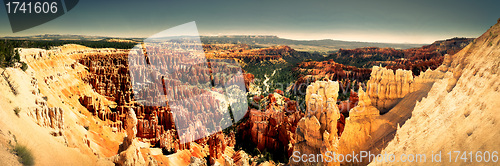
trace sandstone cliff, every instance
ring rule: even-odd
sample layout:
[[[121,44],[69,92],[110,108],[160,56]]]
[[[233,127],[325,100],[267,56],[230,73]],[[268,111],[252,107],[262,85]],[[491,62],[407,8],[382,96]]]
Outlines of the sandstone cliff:
[[[433,82],[437,79],[444,77],[438,71],[434,71],[430,70],[423,72],[418,76],[414,78],[411,71],[403,70],[399,69],[394,71],[390,69],[374,66],[372,69],[372,71],[370,79],[367,83],[367,93],[370,98],[373,102],[372,104],[384,114],[392,108],[404,97],[409,93],[414,92],[420,89],[421,85]]]
[[[133,109],[129,109],[126,118],[126,129],[127,137],[125,137],[123,142],[121,145],[120,149],[119,154],[113,157],[113,162],[117,165],[123,166],[144,165],[146,164],[144,159],[140,151],[140,148],[138,144],[139,144],[136,138],[137,130],[137,119],[135,113]],[[149,161],[152,163],[157,163],[154,161]]]
[[[126,165],[133,164],[186,165],[190,163],[192,157],[203,159],[213,153],[212,158],[215,163],[248,163],[250,157],[243,151],[233,151],[235,140],[234,135],[221,133],[186,144],[180,144],[178,135],[174,126],[170,108],[166,107],[145,106],[133,101],[127,67],[126,50],[114,49],[92,49],[77,45],[66,45],[49,50],[20,48],[21,59],[28,63],[30,76],[18,69],[2,70],[1,91],[6,98],[1,105],[6,110],[13,110],[15,105],[19,105],[22,111],[18,114],[21,118],[28,117],[32,123],[46,129],[42,131],[29,125],[43,140],[33,145],[43,147],[53,146],[57,152],[42,153],[41,149],[35,151],[36,162],[45,165],[53,165],[54,160],[48,160],[50,155],[68,159],[59,163],[65,163],[79,161],[84,165],[107,165],[114,161],[118,164]],[[199,92],[195,89],[181,89],[171,94],[179,97]],[[233,69],[222,63],[212,63],[213,69],[218,71],[226,72]],[[209,107],[212,103],[208,101],[189,105],[193,107]],[[132,126],[135,132],[128,132],[128,136],[124,138],[126,128]],[[23,142],[28,138],[17,132],[15,134]],[[17,104],[12,101],[25,101],[26,105]],[[246,75],[246,81],[251,82],[252,75]],[[128,116],[132,108],[137,116]],[[192,82],[202,79],[191,77]],[[224,79],[218,78],[215,83],[220,83]],[[66,156],[62,151],[67,151],[71,157]],[[130,119],[137,119],[127,125]],[[31,131],[26,128],[19,131]],[[73,150],[68,150],[63,148],[73,148]],[[116,156],[117,152],[123,152]],[[119,144],[123,145],[121,150]],[[166,156],[163,153],[172,155]],[[9,112],[14,115],[14,111]]]
[[[443,78],[438,80],[433,86],[426,98],[417,103],[411,117],[397,132],[395,137],[382,152],[397,155],[404,153],[426,154],[428,157],[441,151],[443,156],[442,164],[459,164],[464,165],[471,164],[460,160],[450,163],[446,153],[457,150],[475,153],[479,151],[492,153],[500,148],[498,139],[500,132],[496,129],[500,127],[498,122],[500,118],[498,111],[500,104],[497,100],[500,96],[500,79],[499,75],[500,49],[500,21],[472,43],[452,57],[438,69],[447,73]],[[411,164],[402,162],[392,163],[376,162],[375,165],[400,165]],[[482,162],[474,162],[480,164],[496,164],[494,163],[485,163],[483,159]],[[472,158],[467,156],[467,162]],[[471,160],[476,161],[474,155]]]
[[[32,153],[37,165],[73,164],[78,165],[113,165],[110,161],[104,158],[113,150],[113,146],[102,145],[114,141],[114,137],[95,140],[93,136],[95,132],[89,132],[84,126],[95,129],[91,124],[97,125],[91,118],[84,118],[79,112],[77,97],[74,98],[72,94],[86,93],[90,95],[96,94],[91,92],[89,86],[85,87],[82,81],[78,79],[78,73],[81,68],[70,68],[75,61],[63,54],[73,49],[82,49],[79,47],[67,46],[68,50],[59,49],[50,51],[38,49],[19,49],[23,61],[28,63],[28,68],[25,73],[20,69],[7,68],[0,71],[0,102],[1,112],[0,129],[2,131],[1,138],[8,134],[16,139],[11,145],[15,143],[24,144]],[[100,133],[106,135],[112,131],[104,129]],[[15,114],[15,109],[20,110]]]
[[[336,104],[338,94],[339,86],[338,82],[330,81],[318,81],[312,84],[307,87],[306,101],[307,105],[306,116],[299,121],[296,131],[294,151],[298,151],[305,154],[314,154],[325,153],[328,151],[337,152],[337,148],[339,140],[337,125],[341,116],[340,112]],[[314,165],[317,163],[311,163],[295,162],[294,160],[290,160],[292,165]]]
[[[398,124],[403,124],[410,116],[416,101],[425,96],[433,83],[437,80],[444,77],[444,72],[440,69],[435,71],[431,70],[422,73],[418,76],[414,77],[411,71],[401,70],[393,70],[375,66],[373,67],[370,79],[367,83],[365,92],[361,86],[358,89],[356,106],[348,111],[348,118],[345,119],[345,126],[341,123],[342,117],[339,111],[338,107],[335,103],[339,89],[339,83],[332,84],[322,81],[318,81],[308,86],[305,99],[307,104],[306,116],[299,123],[296,132],[297,142],[294,149],[302,154],[324,154],[329,151],[344,155],[366,151],[376,154],[387,145],[387,140],[391,140],[393,136]],[[338,162],[323,162],[319,161],[319,164],[330,165],[346,164],[346,161]],[[358,164],[368,164],[367,160],[363,161],[358,161]],[[302,164],[310,164],[315,165],[318,161],[310,163],[299,163]],[[326,110],[334,110],[331,114],[321,112],[330,112]],[[342,129],[342,132],[331,133]],[[333,120],[323,120],[321,119],[335,119]],[[328,128],[336,130],[324,130]],[[299,164],[292,161],[291,164]],[[331,107],[328,103],[333,103]]]

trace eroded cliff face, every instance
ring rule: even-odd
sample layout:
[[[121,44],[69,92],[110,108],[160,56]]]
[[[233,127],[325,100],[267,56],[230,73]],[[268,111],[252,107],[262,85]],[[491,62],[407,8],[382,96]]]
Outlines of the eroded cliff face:
[[[338,130],[337,128],[341,115],[336,103],[338,95],[339,86],[338,82],[330,81],[318,81],[308,86],[306,97],[307,108],[305,117],[300,120],[297,126],[295,139],[296,141],[294,148],[294,154],[297,151],[303,154],[323,154],[329,151],[334,152],[338,151],[337,147],[339,141]],[[296,165],[315,165],[316,163],[298,161],[292,159],[289,164]]]
[[[491,153],[498,150],[500,146],[498,139],[500,133],[498,129],[500,117],[498,113],[500,92],[500,67],[500,37],[500,19],[499,22],[468,46],[453,56],[437,69],[446,73],[444,78],[440,79],[433,85],[426,98],[417,103],[410,119],[397,130],[395,137],[382,152],[398,156],[404,153],[425,154],[428,162],[431,155],[441,151],[443,156],[442,164],[457,164],[468,165],[462,160],[450,163],[448,159],[444,159],[449,151],[471,151],[475,154],[478,151]],[[373,165],[398,165],[411,164],[399,162],[395,163],[377,162]],[[495,164],[493,163],[486,163],[484,161],[479,164]],[[419,163],[423,163],[420,159]]]
[[[429,70],[420,74],[419,76],[414,77],[411,71],[401,70],[393,70],[375,66],[372,69],[370,79],[367,83],[365,92],[361,86],[358,89],[356,106],[348,112],[349,117],[345,119],[345,127],[341,121],[343,117],[339,112],[339,106],[335,104],[339,89],[339,84],[335,82],[318,81],[308,86],[305,100],[307,104],[306,116],[299,123],[296,132],[296,138],[297,142],[294,149],[301,154],[321,154],[325,155],[328,152],[345,155],[365,151],[375,154],[379,153],[381,149],[387,145],[387,140],[392,139],[398,124],[404,124],[407,119],[411,116],[411,112],[416,101],[426,95],[431,85],[438,79],[443,78],[444,74],[441,70]],[[316,158],[313,162],[295,163],[292,158],[291,164],[311,164],[336,165],[348,162],[345,161],[320,162]],[[358,161],[358,164],[367,164],[368,160]],[[343,128],[342,132],[335,132]]]
[[[400,101],[398,100],[402,98],[406,95],[414,90],[412,87],[414,82],[412,72],[398,69],[394,74],[393,70],[388,69],[380,67],[375,66],[372,68],[371,79],[367,83],[367,89],[368,95],[373,102],[373,105],[383,112],[380,113],[384,113],[387,111]]]
[[[344,130],[338,141],[326,141],[325,136],[321,134],[321,126],[329,123],[322,122],[315,116],[305,116],[299,123],[296,133],[298,142],[295,147],[302,154],[319,154],[318,146],[330,143],[336,144],[331,152],[345,155],[365,151],[374,154],[386,153],[398,156],[402,154],[424,154],[429,157],[435,152],[446,152],[455,150],[480,151],[493,151],[499,147],[497,138],[500,133],[490,129],[500,127],[496,121],[500,120],[495,110],[500,104],[496,100],[500,95],[499,71],[500,57],[499,51],[500,39],[498,35],[500,31],[500,24],[497,24],[463,50],[452,56],[444,56],[443,64],[434,70],[429,70],[422,72],[417,77],[412,77],[410,71],[384,69],[374,66],[371,78],[368,82],[366,94],[361,87],[358,92],[359,100],[358,105],[351,110],[347,119]],[[328,95],[315,91],[313,83],[306,94],[313,97],[306,97],[308,109],[315,109],[316,96]],[[347,162],[323,162],[307,157],[310,162],[302,164],[338,165]],[[412,164],[413,163],[389,162],[375,162],[374,164],[391,165]],[[368,160],[356,161],[350,164],[368,164]],[[385,107],[387,102],[394,102],[391,107]],[[381,106],[389,111],[383,111],[376,108]],[[309,148],[299,149],[301,143]]]
[[[408,94],[419,90],[423,84],[431,83],[438,79],[443,78],[442,74],[439,74],[438,71],[429,70],[426,72],[421,72],[418,76],[414,77],[411,71],[398,69],[394,71],[394,70],[376,66],[372,67],[372,71],[370,79],[367,83],[367,93],[371,100],[373,106],[380,110],[381,114],[384,114],[391,109],[404,97]]]
[[[95,92],[78,77],[86,71],[74,62],[75,60],[65,54],[85,47],[71,45],[50,50],[18,48],[22,60],[29,66],[26,72],[16,68],[2,69],[0,82],[2,116],[1,130],[15,137],[18,143],[25,144],[33,154],[36,164],[45,165],[67,164],[96,165],[109,165],[113,163],[105,158],[116,154],[119,138],[121,134],[112,132],[111,129],[107,128],[105,122],[100,122],[85,116],[86,110],[78,104],[79,95],[83,93],[97,97],[102,97]],[[16,116],[12,110],[18,110]]]
[[[243,121],[238,127],[238,132],[239,134],[237,140],[242,143],[249,142],[253,143],[261,152],[266,151],[275,154],[280,154],[286,157],[291,155],[296,141],[294,136],[298,121],[305,115],[298,108],[297,102],[283,96],[283,92],[277,89],[274,93],[270,93],[267,97],[259,96],[255,96],[254,99],[256,103],[260,103],[260,110],[254,109],[249,110],[246,116],[247,120]],[[276,156],[277,158],[282,156]]]
[[[30,96],[30,97],[25,99],[32,103],[35,105],[28,104],[26,108],[22,108],[27,110],[27,115],[33,118],[34,121],[39,125],[43,127],[48,127],[54,130],[52,135],[62,135],[62,131],[64,130],[64,124],[63,109],[59,107],[49,107],[46,100],[40,92],[38,86],[38,82],[34,75],[30,76],[21,71],[13,68],[9,68],[5,70],[0,74],[5,78],[12,91],[15,95]],[[32,72],[32,69],[27,72]]]
[[[25,112],[35,123],[50,130],[47,134],[63,144],[60,145],[78,149],[82,152],[76,154],[69,152],[75,157],[64,157],[71,161],[86,160],[81,164],[90,165],[96,165],[109,164],[113,161],[118,164],[125,165],[133,164],[142,159],[141,163],[165,165],[186,165],[192,162],[201,161],[202,163],[223,164],[237,163],[248,164],[249,156],[243,151],[237,151],[233,149],[235,142],[234,134],[217,133],[212,136],[186,144],[180,144],[178,136],[169,107],[163,107],[143,106],[135,102],[131,93],[129,73],[126,58],[128,50],[112,49],[92,49],[77,45],[66,45],[51,50],[33,49],[20,49],[23,61],[27,62],[29,66],[28,73],[32,73],[30,77],[18,69],[1,73],[8,82],[22,89],[22,93],[30,94],[26,101],[31,103],[22,108],[21,116]],[[123,139],[128,125],[124,123],[133,116],[127,116],[130,110],[134,110],[135,114],[134,128],[136,132],[127,134],[129,139]],[[180,89],[171,95],[184,96],[200,91],[191,89]],[[208,101],[190,105],[194,107],[200,107],[217,106]],[[124,143],[134,148],[120,149],[120,144]],[[48,159],[47,154],[41,154],[34,157]],[[247,82],[251,81],[252,75],[244,75]],[[221,67],[216,66],[216,70],[229,70],[221,65]],[[36,163],[44,163],[50,165],[51,161],[45,160]],[[192,82],[204,79],[192,77]],[[204,159],[210,155],[210,162]],[[165,157],[164,152],[171,155]],[[118,152],[124,152],[115,157]],[[12,101],[25,101],[16,99]],[[150,148],[154,146],[159,148]]]

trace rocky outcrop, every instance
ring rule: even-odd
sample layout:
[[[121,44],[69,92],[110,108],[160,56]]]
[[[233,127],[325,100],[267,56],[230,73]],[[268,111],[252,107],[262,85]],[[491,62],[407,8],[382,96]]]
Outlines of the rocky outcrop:
[[[29,105],[26,109],[27,111],[27,115],[33,118],[33,119],[39,126],[51,128],[56,130],[57,135],[62,135],[61,133],[64,129],[64,112],[62,108],[58,107],[48,107],[47,102],[47,98],[42,96],[39,92],[38,83],[37,79],[33,75],[30,77],[24,73],[19,73],[22,72],[18,69],[8,68],[2,72],[1,76],[5,78],[12,91],[15,95],[26,96],[30,96],[28,101],[34,102],[34,105],[28,104]],[[27,79],[20,76],[27,76],[32,80],[24,82],[20,79]],[[29,89],[27,90],[20,90],[22,89]]]
[[[240,124],[238,129],[241,134],[238,138],[238,141],[245,142],[252,142],[261,151],[266,151],[287,156],[291,155],[295,141],[294,136],[297,124],[304,114],[299,111],[296,101],[294,101],[282,96],[278,91],[274,92],[265,97],[256,96],[254,98],[260,105],[261,110],[251,109],[247,114],[248,119]]]
[[[284,56],[289,56],[293,50],[293,49],[287,46],[277,46],[273,47],[256,49],[252,49],[247,45],[217,44],[212,45],[204,45],[205,50],[207,58],[225,58],[223,59],[232,58],[237,58],[242,59],[246,62],[266,60],[270,60],[275,58],[278,59]]]
[[[441,71],[429,70],[425,72],[421,72],[418,76],[414,77],[411,71],[398,69],[394,71],[395,70],[387,69],[382,67],[374,66],[372,69],[371,77],[367,84],[367,93],[371,100],[373,105],[383,114],[390,110],[392,108],[406,95],[410,93],[418,90],[421,85],[433,82],[443,77],[443,75],[438,73]]]
[[[440,66],[435,72],[442,72],[443,77],[435,82],[426,96],[415,104],[411,117],[405,124],[398,128],[394,139],[392,139],[381,153],[398,156],[410,153],[429,156],[436,155],[436,152],[447,152],[457,150],[464,150],[478,152],[478,158],[484,157],[480,153],[495,151],[500,148],[499,138],[500,117],[498,113],[500,93],[500,69],[499,65],[500,59],[500,21],[472,43],[456,54],[449,57],[449,61]],[[471,164],[468,157],[467,160],[442,160],[441,165],[464,165]],[[391,165],[386,161],[374,161],[373,165]],[[427,78],[436,78],[430,74]],[[490,164],[483,161],[481,164]],[[473,155],[472,160],[476,160]]]
[[[127,114],[126,121],[126,131],[127,135],[124,139],[123,143],[120,146],[120,150],[118,155],[113,157],[113,162],[117,165],[126,166],[141,165],[145,165],[146,163],[140,151],[140,147],[139,147],[137,139],[136,140],[137,129],[136,124],[137,126],[137,119],[135,113],[133,109],[129,109]]]
[[[372,105],[372,102],[370,98],[366,92],[365,93],[361,87],[360,86],[358,93],[359,98],[357,106],[352,109],[351,110],[349,113],[349,120],[354,120],[359,117],[366,116],[378,116],[379,114],[379,110]]]
[[[249,166],[249,158],[250,160],[248,153],[247,155],[244,151],[240,150],[238,151],[234,154],[232,158],[233,160],[234,165],[243,166]]]
[[[328,81],[317,81],[307,87],[306,101],[307,105],[306,116],[299,121],[296,131],[296,142],[294,147],[294,151],[298,151],[302,154],[324,154],[328,151],[337,152],[337,147],[339,140],[337,125],[341,116],[340,112],[336,104],[336,102],[338,95],[339,86],[338,82]],[[295,163],[295,161],[291,160],[291,164],[296,165],[300,165],[304,164],[309,165],[314,165],[317,163]]]
[[[135,111],[133,109],[129,109],[126,117],[126,121],[125,121],[127,137],[125,137],[129,140],[132,140],[136,138],[137,130],[137,125],[138,121],[136,117]]]
[[[393,70],[375,66],[372,68],[371,79],[367,83],[367,93],[370,98],[373,102],[373,105],[379,109],[382,114],[386,112],[391,109],[394,105],[398,103],[400,99],[410,92],[414,91],[414,81],[412,72],[404,70],[399,69],[394,72]]]
[[[191,158],[190,164],[187,166],[207,166],[207,161],[205,159],[201,159],[193,156]]]
[[[28,115],[35,119],[38,125],[45,127],[48,127],[61,131],[64,129],[64,120],[63,116],[64,110],[63,112],[62,108],[56,107],[49,107],[51,108],[44,106],[46,107],[37,107],[33,110],[28,113]]]
[[[395,71],[375,66],[372,70],[372,75],[366,86],[366,92],[360,84],[356,97],[352,96],[350,100],[357,101],[356,105],[349,111],[344,123],[342,123],[342,115],[337,108],[334,113],[328,114],[329,106],[328,101],[333,101],[338,95],[339,83],[333,84],[323,81],[318,81],[308,86],[305,99],[307,104],[306,117],[302,118],[298,125],[296,132],[297,140],[295,148],[301,154],[323,154],[327,151],[345,155],[365,151],[374,154],[378,154],[383,146],[387,145],[386,139],[392,139],[393,134],[398,124],[403,124],[410,116],[413,104],[426,94],[426,88],[438,79],[443,77],[442,71],[437,70],[435,71],[430,70],[422,73],[418,77],[413,77],[411,71],[407,71],[399,70]],[[385,106],[387,101],[392,102],[394,106],[390,108],[385,108],[391,111],[381,115],[377,106]],[[289,164],[322,164],[327,165],[348,164],[344,161],[339,163],[332,162],[324,163],[320,161],[311,163],[295,163],[293,161]],[[339,102],[340,105],[348,105],[348,102]],[[367,164],[367,161],[359,161],[358,164]],[[342,130],[344,131],[332,134],[333,131]],[[344,125],[344,127],[338,127]]]
[[[338,154],[346,155],[354,152],[357,153],[361,151],[369,151],[371,152],[373,144],[380,138],[373,132],[377,132],[379,130],[385,130],[380,128],[385,122],[381,118],[380,113],[378,109],[371,104],[373,104],[368,94],[363,91],[363,88],[360,87],[358,91],[359,100],[358,105],[351,109],[349,113],[349,118],[346,118],[345,123],[344,131],[343,131],[338,144],[337,143]]]
[[[224,134],[220,133],[218,133],[211,136],[210,137],[207,142],[209,146],[210,164],[212,165],[216,163],[214,162],[218,159],[223,158],[223,156],[227,146],[226,140]]]

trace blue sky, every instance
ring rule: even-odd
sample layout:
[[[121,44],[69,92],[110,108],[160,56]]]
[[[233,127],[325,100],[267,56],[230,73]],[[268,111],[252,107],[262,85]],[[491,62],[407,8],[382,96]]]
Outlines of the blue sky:
[[[352,0],[346,1],[324,0],[233,0],[229,1],[213,0],[208,1],[172,0],[149,0],[145,1],[131,0],[108,0],[104,1],[90,0],[81,0],[75,8],[61,17],[39,26],[16,33],[12,33],[5,9],[0,6],[0,36],[20,36],[40,34],[73,34],[124,37],[146,37],[169,28],[189,22],[196,21],[200,35],[276,35],[284,38],[309,40],[314,39],[333,39],[355,41],[390,42],[399,43],[431,43],[436,40],[440,40],[454,37],[476,37],[482,34],[500,18],[500,0],[481,0],[477,1],[463,0],[416,0],[412,1],[400,0]]]

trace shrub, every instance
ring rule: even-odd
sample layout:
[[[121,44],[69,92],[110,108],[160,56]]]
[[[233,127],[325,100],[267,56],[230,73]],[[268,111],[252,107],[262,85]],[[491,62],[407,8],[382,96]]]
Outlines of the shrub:
[[[21,110],[19,107],[16,107],[14,110],[15,113],[18,117]]]
[[[34,165],[34,158],[30,150],[26,147],[22,145],[18,144],[16,144],[13,149],[15,153],[18,157],[19,162],[23,164],[24,165]]]
[[[22,65],[21,68],[24,72],[25,71],[27,70],[28,66],[25,62],[21,62]]]

